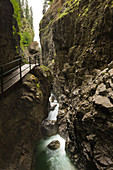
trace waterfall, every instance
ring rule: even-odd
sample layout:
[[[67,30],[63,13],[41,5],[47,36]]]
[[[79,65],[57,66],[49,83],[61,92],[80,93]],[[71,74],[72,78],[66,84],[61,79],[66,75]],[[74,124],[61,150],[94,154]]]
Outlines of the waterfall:
[[[58,134],[50,137],[45,137],[45,138],[40,140],[37,145],[36,148],[36,154],[35,152],[36,158],[36,165],[35,170],[77,170],[72,163],[68,157],[65,151],[65,140]],[[55,97],[52,93],[49,100],[50,101],[50,105],[51,109],[53,107],[54,109],[49,112],[47,119],[50,120],[57,120],[58,110],[59,104],[56,99],[52,100],[52,98],[56,98]],[[53,141],[54,140],[58,140],[60,143],[60,147],[58,149],[54,150],[49,149],[47,146],[49,143]]]

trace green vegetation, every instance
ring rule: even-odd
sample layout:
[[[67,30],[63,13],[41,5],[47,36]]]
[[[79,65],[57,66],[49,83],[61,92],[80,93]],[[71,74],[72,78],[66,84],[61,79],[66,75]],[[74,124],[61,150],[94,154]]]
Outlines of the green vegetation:
[[[29,45],[32,40],[31,34],[30,33],[26,31],[27,32],[23,32],[23,34],[21,36],[21,42],[23,46]]]
[[[19,32],[17,32],[17,30],[13,24],[13,35],[16,36],[16,34],[20,35],[20,45],[22,49],[24,45],[25,46],[29,46],[30,42],[32,42],[34,37],[33,24],[33,14],[32,7],[29,8],[28,4],[28,0],[10,0],[13,6],[14,10],[14,14],[13,16],[16,20],[18,24],[19,30]]]
[[[68,14],[68,12],[64,12],[60,14],[58,18],[59,19],[63,17]]]
[[[51,70],[47,67],[43,65],[39,66],[46,72],[50,71]]]
[[[80,0],[75,0],[74,2],[71,0],[67,0],[65,4],[64,4],[66,7],[65,11],[63,13],[59,13],[59,17],[57,18],[59,19],[63,17],[69,13],[72,13],[74,11],[75,7],[79,7]]]
[[[40,68],[42,68],[44,71],[49,83],[51,83],[53,80],[53,78],[50,68],[47,67],[43,65],[41,65]]]
[[[50,21],[52,22],[49,22],[49,24],[47,26],[40,30],[40,32],[45,30],[48,29],[54,20],[54,19]]]
[[[54,1],[52,0],[45,0],[43,6],[43,14],[47,13],[46,12],[46,8],[47,9],[49,5],[52,5],[50,4]]]
[[[48,3],[47,4],[49,5],[54,1],[52,0],[45,0],[44,4]]]
[[[18,23],[19,26],[20,24],[20,8],[19,3],[20,5],[20,0],[11,0],[12,5],[13,3],[14,11],[14,15],[13,15],[15,19],[16,17],[16,19]]]
[[[52,63],[54,64],[54,59],[52,59]]]
[[[38,89],[40,87],[41,86],[37,83],[36,85]]]

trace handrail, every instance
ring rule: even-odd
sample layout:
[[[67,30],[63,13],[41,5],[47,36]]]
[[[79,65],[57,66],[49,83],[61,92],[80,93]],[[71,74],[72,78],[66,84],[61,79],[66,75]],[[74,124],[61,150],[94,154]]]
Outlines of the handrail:
[[[1,65],[0,66],[1,67],[3,67],[13,63],[18,61],[22,59],[20,58],[15,60],[14,60],[5,64]]]
[[[0,82],[1,86],[1,93],[3,93],[4,89],[4,84],[10,80],[15,77],[19,74],[20,74],[20,78],[19,81],[22,77],[22,72],[29,68],[31,72],[31,65],[33,61],[33,65],[34,63],[36,67],[36,64],[40,64],[38,63],[37,62],[37,58],[39,62],[39,58],[38,58],[35,56],[31,57],[29,56],[25,58],[22,58],[22,57],[7,63],[0,66],[0,74],[1,84]],[[20,70],[18,74],[17,73],[8,79],[9,80],[4,81],[4,77],[11,72],[17,69],[18,68],[20,68]],[[16,67],[14,67],[4,72],[4,68],[7,66],[13,64],[11,63],[15,63],[18,62],[20,63],[16,64]],[[23,70],[21,69],[24,64],[25,66],[26,62],[29,66]]]
[[[4,76],[11,72],[15,70],[20,66],[18,64],[17,66],[13,68],[8,71],[7,70],[4,74],[3,72],[3,76]]]

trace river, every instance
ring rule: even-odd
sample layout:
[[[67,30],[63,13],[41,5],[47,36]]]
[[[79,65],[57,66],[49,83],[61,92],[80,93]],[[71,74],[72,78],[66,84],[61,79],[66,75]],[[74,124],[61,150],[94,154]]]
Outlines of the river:
[[[36,157],[36,165],[35,170],[77,170],[68,157],[65,151],[65,140],[58,134],[56,135],[42,139],[39,141],[36,147],[35,155]],[[47,119],[51,120],[55,120],[57,119],[58,109],[59,105],[56,99],[52,102],[51,99],[51,97],[55,95],[51,94],[50,101],[50,105],[52,106],[56,105],[55,109],[49,112],[48,117]],[[60,148],[59,148],[56,150],[50,150],[47,146],[49,143],[53,141],[54,140],[58,140],[60,143]]]

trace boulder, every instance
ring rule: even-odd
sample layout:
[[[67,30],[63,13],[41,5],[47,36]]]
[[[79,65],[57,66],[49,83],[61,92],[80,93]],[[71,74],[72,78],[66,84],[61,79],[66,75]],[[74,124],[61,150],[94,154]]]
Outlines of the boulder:
[[[55,98],[54,96],[51,96],[50,101],[53,102],[54,102]]]
[[[32,54],[34,54],[38,52],[39,50],[39,45],[37,41],[32,41],[34,42],[31,42],[28,48],[29,52]]]
[[[41,129],[42,135],[46,136],[50,136],[55,135],[57,134],[58,128],[57,121],[53,120],[49,120],[47,119],[43,121],[41,125]]]
[[[100,105],[103,107],[108,108],[113,108],[113,105],[110,101],[108,97],[99,95],[95,95],[93,98],[93,102],[94,100],[95,104]]]
[[[59,148],[60,146],[60,142],[57,140],[55,140],[53,141],[47,145],[48,148],[52,150],[55,150]]]

